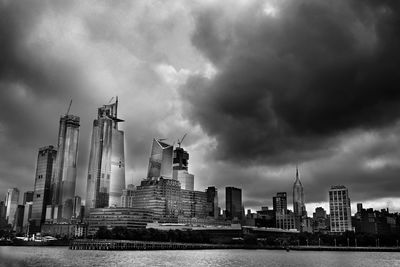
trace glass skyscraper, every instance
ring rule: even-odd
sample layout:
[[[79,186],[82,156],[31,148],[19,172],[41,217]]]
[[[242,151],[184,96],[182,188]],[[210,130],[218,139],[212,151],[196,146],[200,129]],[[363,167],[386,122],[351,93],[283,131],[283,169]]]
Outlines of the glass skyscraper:
[[[163,177],[168,179],[172,179],[172,174],[173,152],[173,146],[165,143],[157,139],[153,139],[151,154],[149,160],[148,172],[147,179]]]
[[[118,97],[115,103],[104,105],[98,109],[98,118],[94,120],[92,133],[87,182],[86,209],[88,215],[91,208],[102,208],[112,206],[120,206],[120,201],[123,189],[125,189],[125,169],[124,146],[124,132],[118,129],[118,123],[124,121],[117,117],[118,101]]]
[[[16,214],[18,206],[19,196],[19,192],[18,188],[10,188],[12,189],[8,189],[6,197],[6,217],[7,223],[12,225],[12,229],[15,230],[16,226]]]
[[[31,219],[31,225],[33,228],[32,230],[40,231],[40,225],[44,222],[45,218],[46,210],[46,206],[51,204],[51,192],[50,190],[53,170],[53,166],[56,159],[57,152],[53,146],[49,146],[40,148],[38,153],[36,170],[32,208]]]
[[[226,217],[229,219],[235,219],[241,220],[243,211],[242,204],[242,190],[238,188],[232,187],[226,187]]]
[[[73,201],[75,194],[75,190],[77,171],[77,161],[80,118],[76,116],[67,114],[61,117],[59,129],[57,149],[57,155],[53,170],[53,174],[51,187],[52,195],[52,203],[53,209],[52,219],[63,220],[68,220],[72,218],[73,205]]]

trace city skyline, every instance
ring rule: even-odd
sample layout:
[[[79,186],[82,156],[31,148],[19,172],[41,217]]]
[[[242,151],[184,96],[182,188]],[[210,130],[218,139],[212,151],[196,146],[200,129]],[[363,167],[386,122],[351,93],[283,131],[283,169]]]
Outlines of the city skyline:
[[[0,15],[4,20],[0,33],[4,38],[2,49],[3,60],[0,64],[0,144],[3,150],[0,160],[0,194],[3,198],[7,189],[17,187],[21,194],[33,189],[38,148],[50,145],[57,146],[57,122],[67,109],[69,101],[73,99],[71,113],[80,117],[76,194],[85,199],[89,160],[91,131],[96,108],[108,102],[111,97],[118,95],[121,102],[118,112],[125,121],[121,127],[125,134],[125,183],[138,185],[146,175],[152,138],[168,138],[170,145],[188,133],[181,147],[190,154],[189,173],[195,174],[194,187],[198,191],[214,185],[219,191],[220,206],[224,208],[225,186],[242,188],[244,207],[255,210],[263,206],[272,206],[272,197],[278,192],[288,192],[288,203],[292,203],[291,197],[295,165],[299,163],[306,207],[310,213],[318,205],[328,210],[328,192],[331,185],[343,184],[348,188],[354,213],[356,202],[378,209],[389,207],[392,211],[400,211],[399,185],[400,160],[400,105],[397,44],[399,36],[395,19],[399,11],[392,3],[373,3],[369,1],[337,2],[301,1],[238,2],[226,5],[211,1],[206,3],[123,3],[119,5],[79,3],[9,2],[1,4]],[[316,13],[321,23],[315,23]]]

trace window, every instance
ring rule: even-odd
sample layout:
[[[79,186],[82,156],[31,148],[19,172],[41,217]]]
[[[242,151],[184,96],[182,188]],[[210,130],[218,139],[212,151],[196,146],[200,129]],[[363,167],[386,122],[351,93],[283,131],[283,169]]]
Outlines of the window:
[[[37,194],[37,198],[40,198],[41,195],[39,194]]]

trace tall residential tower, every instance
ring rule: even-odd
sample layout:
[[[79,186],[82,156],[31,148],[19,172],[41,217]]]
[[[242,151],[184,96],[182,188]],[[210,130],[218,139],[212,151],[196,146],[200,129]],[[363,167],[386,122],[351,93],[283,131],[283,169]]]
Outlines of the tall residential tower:
[[[57,155],[53,170],[53,175],[51,184],[52,200],[52,211],[51,218],[58,220],[68,220],[72,218],[73,202],[75,194],[75,190],[77,171],[77,161],[80,118],[76,116],[66,114],[60,118],[60,123],[58,136]]]
[[[122,190],[125,189],[125,169],[124,146],[124,132],[118,129],[118,123],[124,121],[117,117],[118,101],[118,97],[115,102],[111,104],[104,105],[98,109],[97,119],[94,120],[92,133],[87,182],[86,209],[88,216],[91,208],[102,208],[112,206],[120,206],[120,199],[122,194]]]
[[[351,212],[350,200],[348,190],[345,186],[341,185],[332,186],[329,192],[330,221],[330,226],[331,232],[337,233],[339,232],[352,231]]]

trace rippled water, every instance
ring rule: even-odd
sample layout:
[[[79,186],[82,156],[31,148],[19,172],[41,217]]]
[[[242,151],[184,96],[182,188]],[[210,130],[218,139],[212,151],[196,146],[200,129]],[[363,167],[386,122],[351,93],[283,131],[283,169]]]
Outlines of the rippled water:
[[[70,250],[65,247],[0,247],[0,266],[96,266],[206,266],[294,266],[298,267],[303,266],[377,266],[381,267],[390,266],[400,266],[400,253],[390,252],[326,252],[296,251],[248,250],[201,250],[171,251],[167,250],[157,251],[98,251]]]

